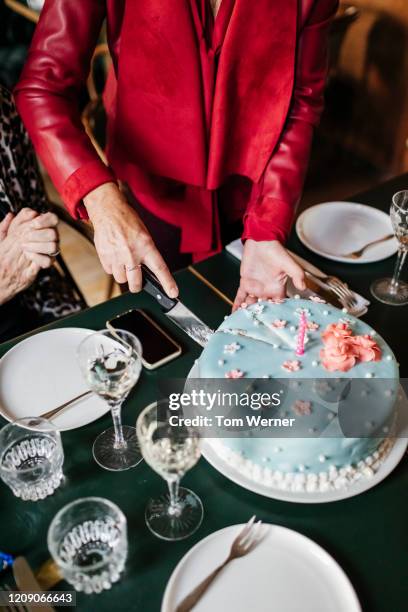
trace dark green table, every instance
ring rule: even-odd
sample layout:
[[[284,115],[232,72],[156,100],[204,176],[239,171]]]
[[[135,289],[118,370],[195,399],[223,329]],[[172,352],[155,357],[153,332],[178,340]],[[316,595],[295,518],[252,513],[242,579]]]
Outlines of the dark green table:
[[[95,423],[78,430],[62,434],[66,458],[64,468],[67,482],[51,497],[39,503],[20,502],[0,482],[0,549],[27,557],[33,568],[38,567],[47,559],[46,534],[51,519],[63,505],[81,496],[97,495],[108,497],[122,508],[128,518],[130,551],[125,575],[120,583],[101,595],[88,597],[77,594],[78,609],[86,611],[141,610],[148,612],[159,612],[162,597],[168,578],[181,557],[198,541],[210,533],[231,524],[245,522],[254,513],[264,521],[287,526],[312,538],[337,559],[352,581],[366,612],[401,612],[407,609],[408,593],[408,530],[407,509],[408,471],[406,458],[383,483],[360,496],[332,504],[302,505],[271,500],[249,492],[230,482],[203,460],[185,477],[184,482],[201,496],[205,507],[204,521],[198,532],[188,540],[177,543],[165,543],[153,537],[144,525],[144,509],[147,498],[164,489],[165,483],[143,463],[133,470],[121,473],[103,471],[92,459],[91,448],[96,435],[111,424],[108,414]],[[153,373],[144,373],[124,409],[124,422],[134,423],[140,410],[154,398],[157,377],[181,377],[187,374],[200,349],[167,321],[147,295],[125,295],[60,322],[59,326],[75,326],[100,329],[107,319],[133,306],[149,309],[178,338],[184,349],[183,357]],[[208,324],[215,327],[230,310],[229,306],[186,269],[177,274],[182,300]],[[406,342],[407,308],[389,308],[374,303],[365,318],[384,335],[396,352],[406,376],[407,367]],[[306,251],[293,236],[290,247],[327,271],[337,273],[367,296],[370,280],[392,271],[392,259],[367,266],[345,266],[331,264]],[[197,266],[201,273],[226,294],[233,297],[239,278],[239,264],[233,257],[223,253]],[[408,184],[408,175],[357,200],[388,209],[391,193]],[[4,354],[14,343],[0,345],[0,355]],[[265,612],[273,609],[273,602],[265,602]],[[27,412],[29,408],[30,394],[27,388]],[[63,582],[58,588],[68,588]]]

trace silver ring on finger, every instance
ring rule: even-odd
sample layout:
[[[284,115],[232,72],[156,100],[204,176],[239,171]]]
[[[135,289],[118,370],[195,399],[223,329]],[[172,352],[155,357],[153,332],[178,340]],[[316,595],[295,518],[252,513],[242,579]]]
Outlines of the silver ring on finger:
[[[51,257],[55,257],[59,255],[60,253],[60,249],[57,250],[49,255]]]
[[[129,267],[125,266],[126,271],[129,272],[133,271],[140,268],[141,266],[141,264],[138,264],[132,267]]]

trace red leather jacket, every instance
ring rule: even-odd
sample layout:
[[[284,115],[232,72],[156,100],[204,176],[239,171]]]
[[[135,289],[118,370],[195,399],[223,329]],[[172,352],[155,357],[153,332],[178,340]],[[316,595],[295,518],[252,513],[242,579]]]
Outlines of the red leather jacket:
[[[209,48],[204,31],[197,30],[196,0],[152,0],[141,2],[126,0],[46,0],[23,73],[15,92],[17,106],[39,155],[73,216],[87,216],[81,199],[98,185],[117,178],[128,183],[137,198],[156,215],[182,228],[182,250],[203,252],[211,249],[217,212],[211,199],[205,197],[224,185],[233,183],[237,175],[249,178],[251,187],[244,195],[244,238],[285,241],[303,187],[313,130],[321,115],[326,71],[327,33],[339,0],[234,0],[223,0],[215,23],[213,44]],[[107,35],[117,81],[117,94],[109,110],[108,168],[101,162],[82,128],[77,102],[78,93],[86,82],[91,58],[104,17],[107,21]],[[215,84],[211,77],[216,61],[218,66]]]

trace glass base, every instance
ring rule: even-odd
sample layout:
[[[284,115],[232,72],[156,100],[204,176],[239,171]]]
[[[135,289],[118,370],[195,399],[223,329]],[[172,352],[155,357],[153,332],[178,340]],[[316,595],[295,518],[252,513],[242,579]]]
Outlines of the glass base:
[[[193,534],[200,526],[203,518],[203,508],[201,500],[195,493],[188,489],[180,487],[178,493],[178,498],[179,512],[171,512],[169,494],[164,494],[159,498],[149,500],[145,513],[145,520],[148,527],[152,533],[163,540],[172,541],[181,540],[186,538]]]
[[[114,448],[115,436],[113,427],[106,430],[97,437],[93,445],[93,455],[96,462],[105,469],[112,471],[121,471],[129,469],[138,465],[142,459],[136,433],[136,428],[125,425],[123,427],[123,434],[126,444],[123,448]]]
[[[372,283],[370,290],[372,295],[381,302],[389,305],[402,306],[408,304],[408,283],[400,280],[395,288],[393,285],[391,278],[382,278],[384,279],[379,279]]]

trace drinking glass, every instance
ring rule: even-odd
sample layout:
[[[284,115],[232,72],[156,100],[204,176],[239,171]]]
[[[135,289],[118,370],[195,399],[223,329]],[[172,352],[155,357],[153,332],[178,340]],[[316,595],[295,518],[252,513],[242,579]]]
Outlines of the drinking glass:
[[[171,426],[167,417],[167,406],[166,401],[152,403],[146,407],[138,418],[136,427],[142,453],[145,460],[152,469],[167,481],[169,492],[156,499],[149,500],[145,513],[146,523],[152,533],[164,540],[180,540],[186,538],[196,531],[202,522],[203,514],[203,507],[201,501],[197,495],[188,489],[179,487],[180,480],[184,474],[196,464],[200,456],[199,438],[197,432],[191,428],[183,426]]]
[[[24,500],[37,501],[51,495],[60,484],[63,476],[62,468],[64,457],[60,434],[53,424],[39,417],[26,417],[8,424],[0,430],[0,477],[11,489],[16,496]]]
[[[395,267],[393,278],[385,278],[379,279],[372,283],[370,289],[373,296],[380,301],[386,304],[393,305],[404,305],[408,304],[408,283],[401,280],[400,277],[407,254],[408,250],[408,190],[404,190],[396,193],[393,197],[390,212],[391,220],[394,232],[399,244],[397,260]]]
[[[90,389],[105,400],[110,405],[113,422],[113,426],[102,433],[97,437],[93,445],[93,455],[97,463],[103,468],[114,471],[126,470],[137,465],[142,459],[139,448],[135,428],[121,423],[121,408],[124,401],[139,378],[142,366],[141,362],[142,348],[138,339],[131,333],[121,330],[102,330],[86,337],[79,346],[78,351],[79,365]]]
[[[113,503],[107,499],[96,497],[89,497],[76,500],[63,507],[56,515],[50,525],[47,538],[48,548],[53,559],[58,566],[64,578],[78,591],[82,591],[87,594],[98,593],[105,589],[110,589],[113,583],[117,582],[125,566],[128,551],[126,518],[120,509]]]

